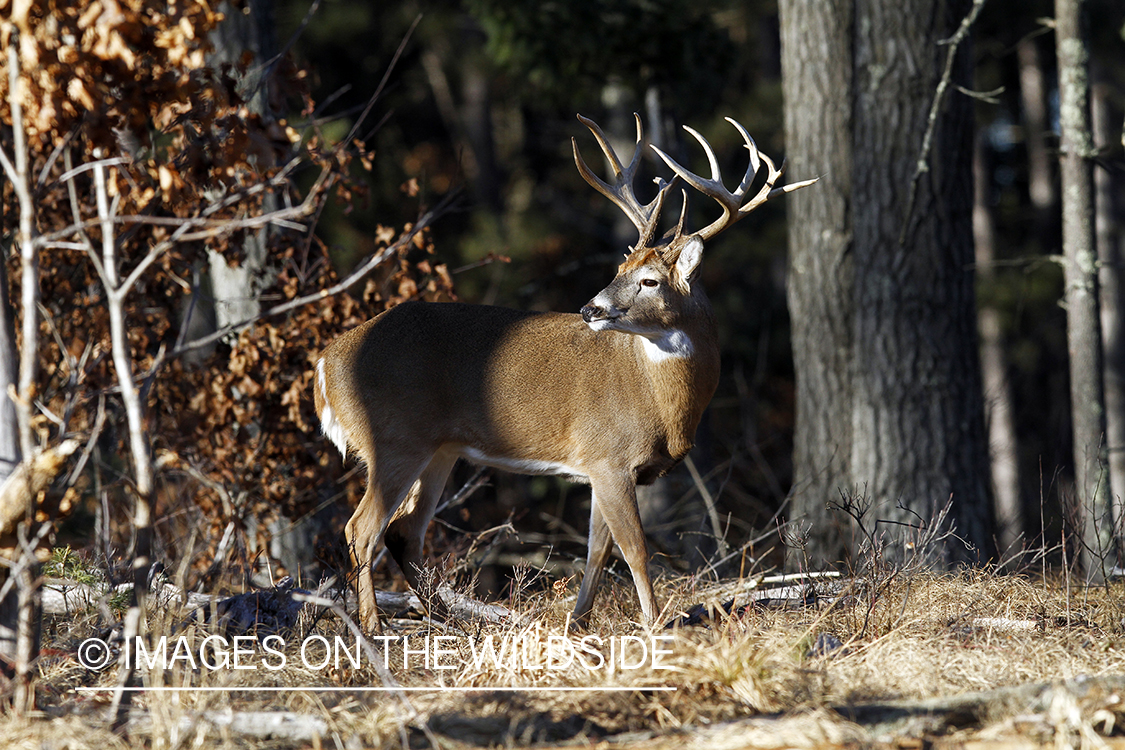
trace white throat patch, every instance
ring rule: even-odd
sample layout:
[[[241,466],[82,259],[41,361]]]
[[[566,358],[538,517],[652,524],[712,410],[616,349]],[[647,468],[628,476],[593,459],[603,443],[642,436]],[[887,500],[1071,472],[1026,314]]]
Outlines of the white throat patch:
[[[674,329],[655,339],[642,337],[642,345],[645,353],[649,360],[657,363],[673,359],[690,357],[693,352],[693,346],[689,337],[682,330]]]

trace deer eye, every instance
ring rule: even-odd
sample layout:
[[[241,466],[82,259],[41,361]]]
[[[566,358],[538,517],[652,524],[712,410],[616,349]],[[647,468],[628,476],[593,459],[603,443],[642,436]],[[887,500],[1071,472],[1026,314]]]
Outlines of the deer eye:
[[[642,279],[640,283],[644,286],[649,287],[655,287],[659,285],[659,283],[656,279],[646,278]]]

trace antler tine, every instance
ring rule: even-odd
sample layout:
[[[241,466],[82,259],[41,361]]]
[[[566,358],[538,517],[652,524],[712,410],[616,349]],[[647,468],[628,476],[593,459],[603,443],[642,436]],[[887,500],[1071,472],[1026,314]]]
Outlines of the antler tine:
[[[653,144],[652,148],[673,171],[688,184],[703,194],[715,199],[723,209],[723,215],[717,220],[703,230],[697,233],[703,240],[707,240],[737,220],[737,213],[740,202],[738,198],[729,192],[721,182],[721,173],[715,155],[709,144],[697,131],[685,126],[685,130],[698,140],[704,149],[711,167],[712,179],[706,179],[688,171]]]
[[[628,167],[624,167],[598,124],[579,114],[578,119],[591,131],[607,159],[614,173],[614,185],[608,184],[595,175],[581,156],[576,139],[572,138],[572,143],[576,165],[581,175],[588,183],[622,210],[639,231],[638,247],[651,240],[662,208],[664,195],[670,184],[661,182],[657,197],[647,205],[641,205],[633,190],[633,184],[643,148],[643,131],[640,116],[635,114],[637,133],[636,149]]]
[[[758,150],[751,136],[741,124],[728,117],[727,119],[742,135],[750,155],[749,166],[737,189],[732,193],[723,184],[716,156],[709,143],[696,131],[688,126],[684,127],[702,146],[708,159],[712,176],[708,180],[688,171],[655,146],[651,146],[666,164],[680,177],[695,189],[718,202],[723,210],[723,215],[702,230],[696,233],[701,239],[706,240],[720,233],[775,195],[795,190],[813,183],[816,179],[808,180],[774,189],[774,184],[781,175],[784,165],[779,170],[770,158]],[[768,171],[765,184],[753,198],[743,205],[743,199],[747,190],[753,182],[764,161]]]
[[[674,237],[682,236],[686,221],[686,217],[689,209],[689,196],[687,190],[682,190],[681,212],[676,226],[673,233]]]
[[[742,195],[749,187],[757,173],[760,167],[760,153],[755,142],[746,129],[731,117],[724,118],[735,127],[744,138],[745,146],[749,152],[750,156],[750,165],[739,187],[735,192],[735,195]]]
[[[786,193],[792,192],[798,189],[814,184],[820,178],[813,178],[788,184],[771,190],[767,196],[767,200]],[[784,172],[787,161],[783,160],[781,167],[778,168],[779,175]]]

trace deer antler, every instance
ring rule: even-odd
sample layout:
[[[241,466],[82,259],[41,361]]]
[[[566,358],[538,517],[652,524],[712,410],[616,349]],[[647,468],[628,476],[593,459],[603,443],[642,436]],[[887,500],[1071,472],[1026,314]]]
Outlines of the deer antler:
[[[610,164],[614,174],[614,182],[612,186],[598,178],[585,163],[579,151],[576,140],[572,138],[575,163],[582,177],[593,187],[608,198],[624,212],[639,232],[639,240],[633,249],[648,245],[655,234],[665,196],[676,180],[669,183],[657,177],[658,194],[648,205],[641,205],[633,190],[633,184],[643,148],[643,132],[640,116],[635,114],[637,131],[636,149],[628,167],[624,167],[599,126],[593,121],[579,114],[578,119],[590,129]]]
[[[725,119],[738,129],[750,154],[750,165],[739,186],[733,193],[727,190],[723,184],[716,156],[708,142],[696,130],[683,126],[703,147],[711,168],[711,179],[705,179],[683,168],[656,146],[651,147],[673,171],[688,184],[703,194],[715,199],[723,209],[723,216],[695,234],[705,241],[729,227],[774,196],[796,190],[816,182],[816,178],[774,188],[774,184],[784,169],[784,162],[779,169],[768,156],[759,152],[751,136],[741,124],[729,117]],[[745,194],[759,171],[762,161],[766,164],[768,171],[765,183],[755,196],[743,205]]]

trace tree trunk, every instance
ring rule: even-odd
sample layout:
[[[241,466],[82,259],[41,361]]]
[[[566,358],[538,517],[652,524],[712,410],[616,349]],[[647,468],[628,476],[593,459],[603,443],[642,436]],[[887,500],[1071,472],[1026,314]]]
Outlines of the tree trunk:
[[[490,79],[487,63],[480,53],[481,40],[475,32],[468,32],[458,42],[453,50],[442,40],[434,40],[422,54],[422,63],[444,125],[457,144],[464,171],[472,186],[477,203],[494,218],[500,217],[504,212],[503,177],[496,149],[492,120],[494,112]],[[454,96],[454,86],[445,72],[447,68],[456,70],[460,81],[460,102]]]
[[[1018,446],[1014,416],[1012,385],[1009,376],[1000,312],[993,303],[981,302],[978,310],[981,360],[992,483],[999,549],[1002,554],[1017,552],[1024,527],[1018,468]],[[974,189],[973,227],[978,286],[987,294],[996,286],[995,255],[995,228],[990,202],[991,186],[989,169],[985,162],[984,137],[976,137],[973,163]]]
[[[7,394],[11,388],[16,387],[18,377],[19,355],[15,337],[14,310],[11,305],[6,264],[0,264],[0,393]],[[21,460],[20,440],[18,418],[14,402],[9,398],[2,398],[0,402],[0,484],[15,470]]]
[[[1122,318],[1125,314],[1125,240],[1122,233],[1122,201],[1117,197],[1125,194],[1125,184],[1120,171],[1099,167],[1095,169],[1095,227],[1099,264],[1100,303],[1104,360],[1104,383],[1107,427],[1106,440],[1113,518],[1119,521],[1114,527],[1118,558],[1123,553],[1121,521],[1125,507],[1125,332]],[[1116,130],[1121,117],[1111,111],[1109,85],[1096,83],[1093,89],[1092,110],[1094,145],[1099,150],[1112,148],[1120,133]]]
[[[969,2],[865,0],[857,3],[855,20],[854,221],[855,283],[851,474],[865,488],[876,518],[891,523],[886,554],[892,562],[920,552],[936,562],[986,558],[991,554],[992,520],[977,341],[976,308],[973,273],[971,143],[973,110],[970,98],[953,94],[939,113],[927,171],[919,178],[914,206],[906,206],[931,102],[940,79],[945,50],[938,42],[950,38],[969,9]],[[951,543],[909,553],[904,525],[927,524],[952,500],[950,522],[973,549]],[[970,86],[969,48],[962,44],[952,82]]]
[[[1094,236],[1093,193],[1089,115],[1088,51],[1086,47],[1081,0],[1056,0],[1056,41],[1059,70],[1063,249],[1065,257],[1065,280],[1076,495],[1081,517],[1082,551],[1081,559],[1088,580],[1100,583],[1108,572],[1112,527],[1105,456],[1105,419],[1097,258]]]
[[[7,393],[16,387],[19,356],[14,331],[14,311],[9,303],[8,282],[6,264],[0,262],[0,393]],[[14,472],[21,462],[21,454],[18,418],[14,401],[4,397],[0,403],[0,485]],[[19,620],[19,605],[17,589],[12,589],[10,594],[0,599],[0,672],[4,671],[4,665],[14,664],[16,660]],[[0,587],[7,582],[11,569],[5,566],[0,572]]]
[[[38,374],[39,294],[38,249],[33,243],[36,236],[35,209],[20,97],[13,93],[20,90],[19,42],[18,33],[13,29],[7,43],[6,56],[12,132],[11,155],[4,165],[18,203],[19,217],[18,231],[15,238],[20,253],[21,283],[21,346],[19,350],[17,399],[5,398],[14,403],[19,445],[18,452],[7,457],[31,461],[36,449],[36,442],[31,422]],[[34,708],[33,680],[39,648],[41,618],[37,560],[27,558],[26,553],[13,553],[15,566],[8,565],[0,576],[0,586],[14,583],[0,604],[0,654],[6,657],[14,656],[14,683],[11,690],[13,710],[19,716]],[[29,539],[36,532],[35,513],[36,494],[29,490],[25,494],[26,509],[23,530]],[[3,395],[7,398],[13,391],[8,389]]]
[[[1045,139],[1048,128],[1046,87],[1038,47],[1038,37],[1029,36],[1022,39],[1017,46],[1017,53],[1019,68],[1020,96],[1024,122],[1024,139],[1027,152],[1029,191],[1031,200],[1041,219],[1046,216],[1056,203],[1056,194],[1052,171],[1052,166]]]
[[[853,3],[848,0],[782,0],[779,5],[781,27],[786,139],[789,173],[803,179],[818,174],[821,180],[813,187],[786,196],[789,213],[789,257],[787,289],[796,380],[796,424],[794,440],[794,477],[789,517],[809,534],[804,549],[789,549],[788,566],[819,569],[843,559],[850,537],[847,520],[827,508],[841,490],[851,488],[851,364],[853,301],[852,173],[852,45]]]
[[[250,74],[239,82],[240,93],[247,98],[250,109],[267,121],[274,120],[269,104],[269,84],[261,85],[261,78],[272,69],[270,62],[277,49],[274,28],[273,3],[267,0],[251,0],[246,6],[246,14],[235,8],[231,2],[223,2],[220,7],[226,17],[210,36],[214,49],[210,64],[216,67],[222,64],[236,64],[245,52],[253,53],[255,62]],[[247,235],[244,247],[245,259],[237,266],[233,266],[220,254],[209,250],[209,279],[214,307],[210,317],[218,328],[252,318],[260,311],[259,293],[268,283],[268,267],[267,248],[271,227]],[[280,206],[274,194],[268,194],[263,201],[263,213],[275,210]]]

